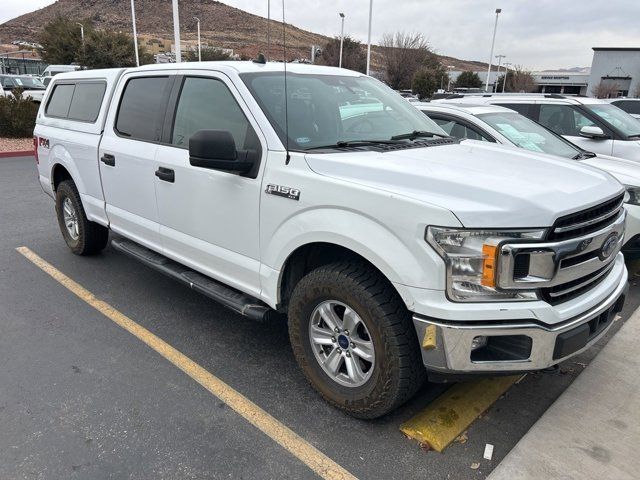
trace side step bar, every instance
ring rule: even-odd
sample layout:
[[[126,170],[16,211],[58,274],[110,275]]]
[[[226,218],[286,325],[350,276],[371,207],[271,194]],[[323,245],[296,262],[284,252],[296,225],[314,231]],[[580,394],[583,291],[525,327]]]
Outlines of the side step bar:
[[[191,288],[203,294],[240,314],[257,321],[266,321],[271,317],[279,314],[261,301],[253,297],[225,285],[153,251],[134,242],[123,238],[115,238],[110,241],[113,248],[140,261],[146,265],[185,284]]]

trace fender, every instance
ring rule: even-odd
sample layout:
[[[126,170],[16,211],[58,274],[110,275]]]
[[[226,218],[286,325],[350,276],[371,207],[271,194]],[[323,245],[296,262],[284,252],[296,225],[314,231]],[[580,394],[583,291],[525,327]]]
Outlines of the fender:
[[[354,211],[345,209],[324,207],[311,210],[305,210],[289,218],[279,226],[263,249],[262,262],[267,268],[261,273],[265,300],[275,303],[279,300],[283,269],[288,258],[296,249],[307,244],[318,242],[335,244],[351,250],[366,259],[382,272],[385,277],[394,284],[441,290],[445,284],[442,260],[424,241],[409,245],[405,243],[393,232],[375,219]]]

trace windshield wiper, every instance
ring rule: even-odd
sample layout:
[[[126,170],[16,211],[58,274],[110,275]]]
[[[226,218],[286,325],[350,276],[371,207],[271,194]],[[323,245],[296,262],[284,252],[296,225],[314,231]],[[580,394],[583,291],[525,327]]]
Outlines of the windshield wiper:
[[[435,132],[414,130],[414,131],[409,133],[396,135],[391,137],[391,140],[402,140],[406,139],[413,140],[420,137],[431,137],[436,136],[442,138],[449,138],[449,135],[439,133]]]
[[[593,158],[597,156],[595,153],[586,151],[584,151],[577,154],[571,159],[576,160],[581,160],[586,159]]]
[[[373,139],[371,140],[361,140],[339,141],[334,144],[318,146],[311,147],[305,149],[306,151],[311,150],[325,149],[338,148],[350,147],[355,146],[369,146],[383,144],[397,144],[402,142],[391,140],[377,140]]]

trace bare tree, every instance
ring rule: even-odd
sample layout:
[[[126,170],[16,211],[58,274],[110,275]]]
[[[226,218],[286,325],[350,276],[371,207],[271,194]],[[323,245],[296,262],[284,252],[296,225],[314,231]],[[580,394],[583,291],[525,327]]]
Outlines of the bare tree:
[[[411,88],[412,81],[417,71],[422,67],[434,62],[438,62],[437,57],[432,51],[429,44],[422,34],[418,33],[414,33],[396,32],[395,34],[384,34],[382,41],[382,58],[385,71],[385,79],[390,86],[395,89],[407,89]]]
[[[618,84],[614,82],[606,82],[602,79],[592,90],[593,95],[597,98],[609,98],[617,96],[617,93],[620,88]]]
[[[507,73],[505,91],[509,92],[528,93],[536,91],[537,87],[534,77],[531,73],[520,66],[516,66],[514,69],[510,69]],[[501,83],[499,78],[500,86],[501,88]]]
[[[639,82],[633,92],[633,98],[640,98],[640,84]]]

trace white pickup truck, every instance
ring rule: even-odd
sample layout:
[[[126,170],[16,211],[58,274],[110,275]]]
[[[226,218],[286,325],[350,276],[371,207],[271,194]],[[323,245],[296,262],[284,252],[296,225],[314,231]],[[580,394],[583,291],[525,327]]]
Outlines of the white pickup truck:
[[[243,62],[203,62],[63,73],[54,77],[40,108],[34,133],[40,184],[54,200],[61,232],[70,250],[80,255],[96,254],[106,247],[112,231],[111,246],[172,277],[256,321],[287,316],[293,352],[308,380],[330,403],[356,417],[371,418],[385,414],[411,397],[427,376],[434,379],[546,369],[588,348],[607,331],[624,301],[628,275],[620,250],[625,233],[624,187],[609,175],[590,167],[493,145],[462,145],[393,91],[370,77],[342,69],[295,64],[270,63]]]

